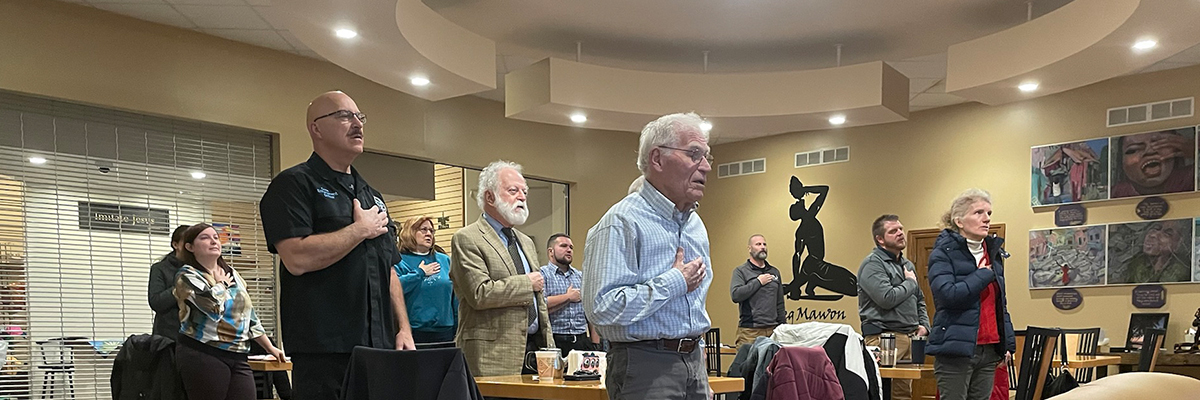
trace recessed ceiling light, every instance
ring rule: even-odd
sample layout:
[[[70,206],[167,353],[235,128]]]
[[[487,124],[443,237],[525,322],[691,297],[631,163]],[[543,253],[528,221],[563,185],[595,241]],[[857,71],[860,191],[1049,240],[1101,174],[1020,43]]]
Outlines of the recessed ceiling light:
[[[587,121],[587,116],[581,113],[577,113],[570,116],[570,120],[573,122],[578,123],[583,123]]]
[[[1028,82],[1019,84],[1018,89],[1023,92],[1031,92],[1037,90],[1039,86],[1039,84],[1035,82]]]
[[[1157,43],[1155,40],[1150,39],[1141,40],[1136,42],[1133,46],[1134,49],[1141,50],[1145,50],[1150,49],[1156,47]]]
[[[336,36],[340,38],[347,39],[353,38],[358,35],[356,31],[348,29],[336,29],[335,32]]]
[[[699,126],[704,132],[707,132],[711,130],[713,126],[711,122],[707,121],[702,121]]]
[[[416,86],[425,86],[430,84],[430,80],[424,77],[412,77],[410,83]]]
[[[840,125],[845,123],[847,118],[843,115],[838,115],[836,116],[830,117],[828,121],[832,124],[835,125]]]
[[[33,156],[28,159],[32,164],[40,165],[46,163],[47,160],[45,158],[38,156]]]
[[[206,177],[206,173],[199,171],[192,171],[191,174],[192,178],[197,179],[202,179]]]

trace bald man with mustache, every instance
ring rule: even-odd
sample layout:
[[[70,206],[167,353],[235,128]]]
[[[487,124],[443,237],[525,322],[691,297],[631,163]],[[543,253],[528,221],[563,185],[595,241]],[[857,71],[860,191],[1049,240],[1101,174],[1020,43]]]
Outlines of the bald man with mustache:
[[[292,360],[295,399],[337,399],[352,350],[355,346],[395,349],[415,349],[401,286],[391,267],[401,260],[396,244],[396,230],[389,217],[381,194],[369,186],[351,164],[363,150],[365,116],[349,96],[339,90],[318,95],[308,107],[306,123],[314,151],[307,161],[283,171],[273,179],[259,205],[269,250],[280,257],[280,312],[282,333]]]

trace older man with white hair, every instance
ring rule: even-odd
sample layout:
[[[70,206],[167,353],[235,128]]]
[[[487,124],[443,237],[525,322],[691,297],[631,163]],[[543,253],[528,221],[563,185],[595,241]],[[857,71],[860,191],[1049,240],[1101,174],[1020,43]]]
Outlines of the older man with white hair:
[[[523,367],[525,352],[543,347],[554,347],[547,309],[542,293],[544,280],[538,269],[537,251],[532,239],[514,228],[525,223],[529,214],[527,202],[528,187],[521,173],[521,166],[507,161],[494,161],[480,173],[477,201],[484,214],[476,221],[453,234],[450,274],[454,290],[460,299],[459,310],[460,321],[456,341],[466,357],[470,371],[476,376],[511,375],[536,372]]]
[[[637,164],[646,180],[643,185],[613,206],[588,233],[584,259],[583,302],[587,316],[602,336],[611,341],[606,382],[610,399],[703,399],[710,396],[701,338],[711,325],[705,306],[706,293],[711,283],[709,243],[706,228],[694,209],[704,193],[706,175],[713,167],[707,133],[699,127],[703,121],[694,113],[666,115],[646,125],[641,134]]]

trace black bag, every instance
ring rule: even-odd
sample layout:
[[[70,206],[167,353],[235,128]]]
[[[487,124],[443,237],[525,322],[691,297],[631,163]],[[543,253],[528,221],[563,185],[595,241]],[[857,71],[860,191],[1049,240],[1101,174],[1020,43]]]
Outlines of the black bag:
[[[1067,392],[1080,386],[1076,380],[1068,370],[1067,357],[1068,359],[1065,337],[1060,336],[1059,340],[1062,357],[1062,363],[1048,372],[1043,389],[1042,398],[1047,399]]]

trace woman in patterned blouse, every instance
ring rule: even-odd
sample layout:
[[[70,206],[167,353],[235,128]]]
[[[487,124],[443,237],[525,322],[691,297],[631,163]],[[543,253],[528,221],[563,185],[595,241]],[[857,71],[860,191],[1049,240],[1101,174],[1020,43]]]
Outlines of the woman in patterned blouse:
[[[286,358],[283,351],[271,344],[255,312],[244,281],[221,257],[221,244],[215,229],[208,224],[197,224],[186,230],[183,236],[184,245],[180,259],[185,264],[177,275],[174,293],[179,305],[181,325],[176,351],[176,359],[187,396],[192,399],[255,399],[255,385],[250,367],[247,362],[248,340],[254,340],[280,361]]]

